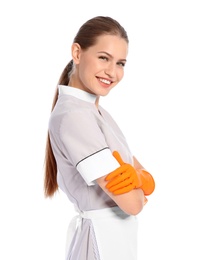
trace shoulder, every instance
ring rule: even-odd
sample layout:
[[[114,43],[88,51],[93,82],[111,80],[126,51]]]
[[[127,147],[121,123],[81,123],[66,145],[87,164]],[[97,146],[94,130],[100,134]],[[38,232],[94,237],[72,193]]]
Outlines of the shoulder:
[[[64,100],[62,98],[58,100],[56,105],[50,116],[49,123],[49,127],[54,130],[58,132],[63,131],[69,131],[74,128],[78,128],[78,130],[91,127],[98,124],[98,113],[96,108],[95,105],[91,104],[87,104],[87,103],[80,100],[71,98]]]

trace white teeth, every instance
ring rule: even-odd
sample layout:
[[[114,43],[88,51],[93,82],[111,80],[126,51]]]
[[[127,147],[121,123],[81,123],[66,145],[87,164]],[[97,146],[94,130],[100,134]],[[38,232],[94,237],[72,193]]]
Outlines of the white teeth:
[[[111,82],[105,79],[100,79],[100,81],[106,84],[110,84]]]

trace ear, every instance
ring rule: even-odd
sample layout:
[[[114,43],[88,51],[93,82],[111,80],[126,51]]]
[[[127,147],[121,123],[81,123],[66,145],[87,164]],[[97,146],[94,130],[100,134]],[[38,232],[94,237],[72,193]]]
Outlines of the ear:
[[[71,48],[71,52],[73,60],[73,61],[75,64],[79,64],[80,61],[81,49],[80,45],[77,43],[73,43]]]

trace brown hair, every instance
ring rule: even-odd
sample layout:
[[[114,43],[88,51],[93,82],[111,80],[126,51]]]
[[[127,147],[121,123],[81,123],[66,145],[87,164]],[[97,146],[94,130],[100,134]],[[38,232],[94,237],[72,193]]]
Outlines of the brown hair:
[[[129,42],[127,34],[124,28],[115,20],[109,17],[103,16],[98,16],[89,20],[82,25],[78,31],[73,41],[74,42],[79,44],[84,51],[95,44],[98,37],[105,34],[112,35],[117,35],[126,40],[127,44]],[[45,160],[44,167],[45,165],[44,188],[44,192],[46,197],[52,197],[58,189],[57,178],[57,166],[55,158],[51,146],[49,133],[48,132],[47,137],[45,156]],[[67,65],[63,71],[61,75],[59,80],[58,85],[68,85],[69,81],[70,73],[73,67],[73,59]],[[52,110],[53,110],[58,98],[58,88],[57,86],[52,106]]]

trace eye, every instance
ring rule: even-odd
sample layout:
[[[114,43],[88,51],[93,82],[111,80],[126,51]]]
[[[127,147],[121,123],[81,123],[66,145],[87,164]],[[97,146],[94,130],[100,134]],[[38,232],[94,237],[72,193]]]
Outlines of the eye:
[[[108,57],[104,56],[99,56],[99,59],[108,61]]]
[[[118,62],[117,64],[122,67],[125,67],[126,63],[124,62]]]

